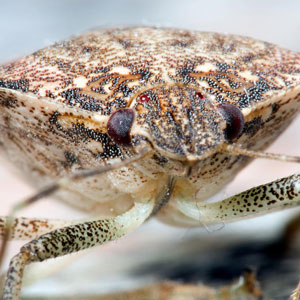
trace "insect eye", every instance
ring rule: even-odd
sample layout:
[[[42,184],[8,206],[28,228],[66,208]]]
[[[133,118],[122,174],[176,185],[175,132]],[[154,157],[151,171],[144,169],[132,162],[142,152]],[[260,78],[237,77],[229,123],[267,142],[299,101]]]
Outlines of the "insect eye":
[[[142,102],[148,102],[150,100],[150,96],[146,94],[143,94],[139,96],[139,101]]]
[[[244,117],[241,111],[235,105],[227,103],[222,104],[218,105],[218,108],[223,116],[225,120],[227,125],[225,131],[225,136],[228,141],[232,140],[240,136],[243,130],[244,126]]]
[[[110,117],[107,124],[107,130],[108,134],[113,141],[118,145],[127,146],[131,145],[131,140],[130,133],[134,119],[134,112],[132,109],[128,109],[124,108],[126,109],[118,109],[120,110],[114,112]]]

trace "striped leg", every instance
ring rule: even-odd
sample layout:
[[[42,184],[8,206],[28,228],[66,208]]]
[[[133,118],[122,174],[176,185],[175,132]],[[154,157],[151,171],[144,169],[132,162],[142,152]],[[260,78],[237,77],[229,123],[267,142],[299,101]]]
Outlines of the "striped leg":
[[[153,209],[154,205],[153,201],[146,203],[136,203],[132,209],[118,217],[86,222],[57,229],[45,234],[23,246],[18,254],[12,258],[7,275],[4,290],[3,300],[15,300],[19,299],[20,295],[23,273],[25,266],[32,262],[36,262],[72,253],[114,240],[128,233],[133,230],[145,221],[150,215]]]

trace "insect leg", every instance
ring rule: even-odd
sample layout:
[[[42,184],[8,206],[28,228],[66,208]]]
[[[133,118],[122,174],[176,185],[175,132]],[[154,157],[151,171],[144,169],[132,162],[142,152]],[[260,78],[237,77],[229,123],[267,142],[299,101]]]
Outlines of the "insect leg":
[[[40,236],[53,230],[78,223],[78,221],[72,220],[45,219],[35,219],[29,218],[19,217],[13,219],[9,238],[13,240],[29,240],[38,238]],[[5,228],[7,225],[9,217],[0,217],[0,239],[5,238]],[[45,267],[43,267],[43,277],[47,277],[49,273],[50,274],[54,272],[54,269],[59,269],[56,265],[55,268],[52,268],[45,272]],[[0,290],[3,286],[5,277],[5,274],[1,274],[0,279]],[[31,274],[33,273],[37,273],[37,271],[33,272],[29,272],[28,277],[30,282],[34,281],[32,277],[38,277]],[[39,279],[41,276],[39,271],[39,273]]]
[[[67,255],[58,260],[49,260],[45,261],[41,264],[31,264],[26,267],[22,280],[22,287],[27,287],[33,285],[37,281],[50,276],[58,272],[74,262],[81,256],[86,255],[85,250],[80,252],[74,253],[71,255]],[[0,299],[3,294],[3,289],[5,281],[6,276],[6,272],[3,272],[0,277]]]
[[[177,202],[178,208],[183,214],[192,219],[199,222],[199,224],[206,224],[206,225],[219,223],[237,221],[237,220],[264,214],[274,211],[282,210],[284,208],[294,207],[300,205],[300,173],[296,173],[296,174],[286,177],[277,180],[266,184],[255,187],[241,193],[228,198],[222,201],[211,203],[193,203],[180,198]]]
[[[71,174],[69,177],[64,177],[49,185],[30,197],[26,199],[14,206],[8,217],[6,217],[5,224],[6,222],[2,235],[2,245],[0,249],[0,265],[1,267],[7,246],[8,240],[10,239],[11,229],[13,227],[14,217],[17,212],[43,198],[52,194],[56,191],[65,187],[68,187],[70,182],[93,176],[100,175],[107,172],[124,166],[132,163],[139,160],[144,157],[150,154],[152,150],[146,147],[145,148],[141,148],[139,152],[133,156],[125,159],[125,160],[108,165],[103,166],[99,168],[90,170],[85,170]]]
[[[128,233],[133,230],[145,221],[151,213],[154,207],[154,201],[148,199],[143,202],[136,203],[132,209],[122,215],[112,218],[103,219],[95,221],[90,221],[58,229],[43,235],[23,246],[18,254],[12,258],[7,275],[4,290],[3,300],[19,300],[23,274],[25,266],[32,262],[36,262],[72,253],[111,241],[116,239]]]
[[[68,220],[70,221],[65,220],[51,219],[38,219],[19,217],[15,217],[17,218],[13,218],[11,228],[9,239],[16,240],[27,240],[34,239],[46,233],[56,229],[74,224],[79,222]],[[9,221],[9,217],[0,217],[0,239],[3,239],[5,235],[5,229]]]

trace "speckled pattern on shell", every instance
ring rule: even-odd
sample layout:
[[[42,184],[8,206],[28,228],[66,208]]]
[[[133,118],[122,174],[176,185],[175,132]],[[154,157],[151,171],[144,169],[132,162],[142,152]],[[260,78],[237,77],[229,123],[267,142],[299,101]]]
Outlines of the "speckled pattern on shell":
[[[217,151],[226,142],[223,132],[226,123],[216,106],[221,103],[232,103],[242,110],[245,120],[245,127],[241,136],[234,141],[247,149],[264,149],[289,125],[298,111],[300,96],[300,55],[272,44],[240,36],[165,28],[133,27],[96,30],[50,46],[12,63],[0,67],[0,148],[23,172],[36,185],[41,186],[49,181],[80,169],[91,169],[132,154],[142,139],[149,140],[158,153],[152,158],[145,159],[131,166],[119,169],[97,178],[90,178],[74,184],[67,189],[60,192],[59,197],[79,208],[107,215],[117,215],[127,210],[146,193],[155,197],[164,187],[170,174],[180,174],[183,163],[197,160],[197,171],[188,178],[178,178],[169,204],[162,209],[160,217],[170,223],[180,224],[177,217],[172,219],[172,214],[177,215],[175,198],[180,197],[203,200],[214,194],[227,184],[248,161],[245,157],[228,155]],[[136,110],[136,119],[132,129],[133,148],[129,149],[116,145],[107,134],[107,122],[110,115],[119,108],[130,108]],[[140,101],[143,95],[149,96],[149,101]]]

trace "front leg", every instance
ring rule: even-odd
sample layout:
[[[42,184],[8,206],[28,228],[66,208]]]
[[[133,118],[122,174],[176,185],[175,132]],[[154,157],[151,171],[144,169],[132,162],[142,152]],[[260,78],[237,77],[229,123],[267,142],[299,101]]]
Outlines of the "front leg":
[[[177,200],[177,206],[180,212],[200,225],[206,225],[219,223],[236,221],[238,220],[265,214],[271,212],[293,207],[300,205],[300,173],[296,173],[296,174],[265,184],[255,187],[221,201],[210,203],[189,202],[189,199],[181,199]]]
[[[223,222],[230,222],[249,217],[265,214],[271,212],[293,207],[300,205],[300,173],[296,173],[296,174],[262,185],[250,189],[237,195],[228,198],[222,201],[211,203],[192,203],[183,199],[177,200],[178,208],[182,213],[190,218],[199,225],[206,225]],[[291,300],[300,300],[300,282],[291,297]]]
[[[110,218],[94,221],[86,222],[58,229],[43,235],[23,246],[18,254],[12,258],[7,275],[4,290],[3,300],[16,300],[20,298],[20,294],[23,274],[24,269],[28,263],[42,261],[51,258],[61,256],[82,250],[114,240],[128,233],[136,228],[144,222],[150,215],[154,206],[154,201],[147,201],[143,203],[136,203],[132,209],[120,216],[114,218]]]

